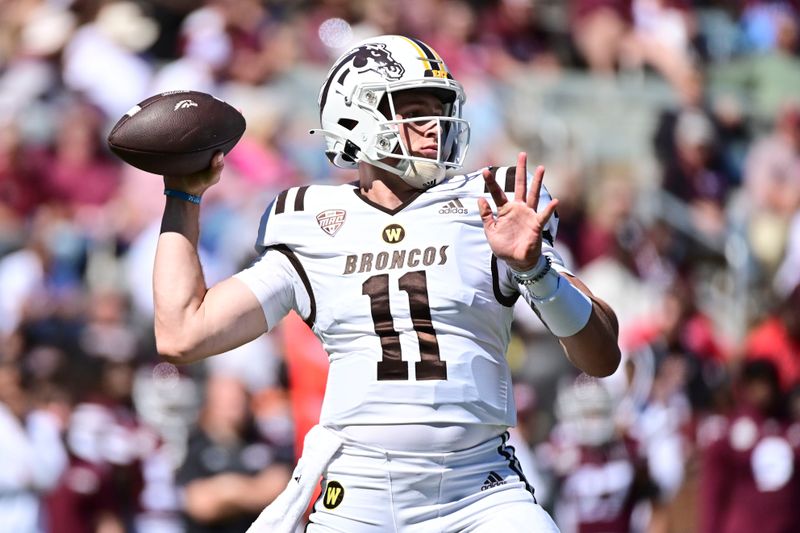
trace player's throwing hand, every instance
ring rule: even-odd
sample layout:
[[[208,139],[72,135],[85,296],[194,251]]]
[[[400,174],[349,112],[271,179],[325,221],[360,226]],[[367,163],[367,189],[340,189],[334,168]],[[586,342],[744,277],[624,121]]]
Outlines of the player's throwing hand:
[[[209,188],[219,182],[222,171],[224,167],[224,157],[222,152],[218,152],[213,156],[210,167],[196,173],[184,176],[164,176],[165,188],[172,189],[183,191],[190,194],[200,196]]]
[[[498,258],[503,260],[515,271],[527,271],[536,265],[541,254],[542,240],[542,233],[547,223],[558,205],[558,200],[552,199],[542,210],[537,211],[540,192],[545,170],[543,166],[538,166],[535,170],[530,190],[527,190],[527,153],[521,152],[518,156],[515,177],[514,199],[509,200],[496,181],[494,174],[490,169],[484,169],[483,177],[497,207],[497,215],[494,214],[488,201],[484,198],[479,198],[478,202],[486,236],[491,249]]]

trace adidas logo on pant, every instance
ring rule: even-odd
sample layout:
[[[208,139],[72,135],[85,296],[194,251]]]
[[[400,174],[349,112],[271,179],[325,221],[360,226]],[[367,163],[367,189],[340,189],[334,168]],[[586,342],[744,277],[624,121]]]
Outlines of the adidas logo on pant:
[[[506,481],[501,478],[496,472],[492,471],[491,470],[486,480],[481,487],[481,491],[483,491],[502,485],[506,484]]]

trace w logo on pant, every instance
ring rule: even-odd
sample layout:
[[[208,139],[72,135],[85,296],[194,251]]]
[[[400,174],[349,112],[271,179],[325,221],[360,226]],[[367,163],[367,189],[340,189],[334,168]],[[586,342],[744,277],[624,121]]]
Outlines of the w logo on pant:
[[[323,492],[323,504],[326,509],[334,509],[342,502],[344,495],[344,489],[341,484],[335,481],[329,481],[327,484]]]

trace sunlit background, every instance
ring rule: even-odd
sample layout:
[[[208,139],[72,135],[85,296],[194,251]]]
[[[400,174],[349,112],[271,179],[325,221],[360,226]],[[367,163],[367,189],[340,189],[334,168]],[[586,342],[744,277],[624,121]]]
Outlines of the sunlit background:
[[[350,44],[371,36],[396,32],[421,39],[436,49],[468,92],[465,114],[473,129],[466,167],[513,164],[520,149],[547,168],[546,186],[560,201],[557,246],[574,272],[617,311],[624,362],[616,376],[600,381],[577,375],[533,313],[520,308],[508,357],[515,377],[519,425],[513,437],[539,500],[567,533],[593,520],[605,524],[603,531],[731,533],[757,530],[761,533],[800,531],[800,73],[798,2],[758,0],[307,0],[0,0],[0,533],[241,532],[285,480],[320,409],[326,358],[301,320],[289,316],[276,331],[230,353],[180,368],[159,360],[153,342],[152,263],[163,204],[162,179],[120,164],[106,149],[105,138],[120,115],[153,93],[190,88],[213,94],[240,109],[249,123],[244,137],[227,158],[222,182],[203,197],[200,252],[208,284],[221,280],[253,261],[258,219],[272,197],[289,186],[353,180],[327,162],[320,139],[307,133],[318,124],[317,95],[328,67]]]

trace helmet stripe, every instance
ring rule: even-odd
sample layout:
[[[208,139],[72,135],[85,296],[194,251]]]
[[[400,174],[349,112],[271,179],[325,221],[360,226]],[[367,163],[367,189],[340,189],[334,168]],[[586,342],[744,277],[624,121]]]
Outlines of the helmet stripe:
[[[419,41],[405,37],[403,37],[416,49],[421,58],[425,63],[430,71],[431,70],[435,69],[430,60],[434,58],[426,54],[421,46],[422,43]],[[438,64],[435,68],[438,69]]]
[[[439,56],[434,52],[432,48],[428,47],[425,43],[419,40],[411,38],[411,40],[416,43],[419,47],[424,53],[429,61],[428,62],[432,70],[444,70],[443,66],[443,62]]]

